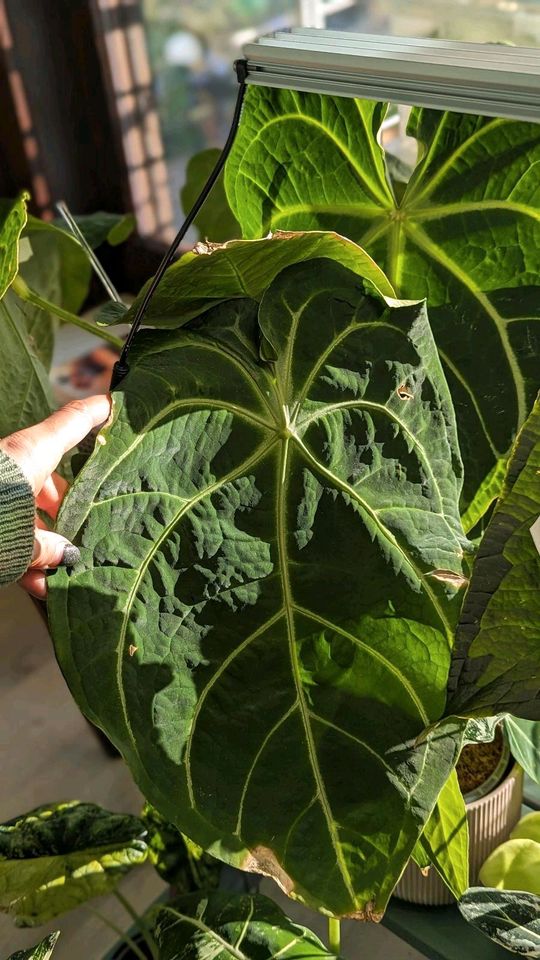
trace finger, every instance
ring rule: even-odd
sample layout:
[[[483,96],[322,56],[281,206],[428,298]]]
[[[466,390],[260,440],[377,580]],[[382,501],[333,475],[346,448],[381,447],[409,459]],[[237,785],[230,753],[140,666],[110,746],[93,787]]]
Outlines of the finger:
[[[99,395],[84,399],[72,401],[42,422],[34,426],[17,432],[0,441],[0,447],[19,464],[32,486],[35,494],[40,491],[47,477],[53,472],[63,455],[74,447],[93,429],[106,421],[110,413],[111,401],[109,395]]]
[[[36,526],[34,550],[29,569],[39,569],[43,570],[63,566],[73,566],[80,558],[80,551],[65,538],[54,532],[42,529]]]
[[[45,599],[47,594],[47,578],[44,572],[39,570],[28,570],[18,582],[21,587],[32,596],[41,599]]]
[[[57,515],[63,498],[68,488],[68,484],[66,480],[54,471],[45,481],[41,489],[36,498],[36,506],[45,512],[54,520]]]

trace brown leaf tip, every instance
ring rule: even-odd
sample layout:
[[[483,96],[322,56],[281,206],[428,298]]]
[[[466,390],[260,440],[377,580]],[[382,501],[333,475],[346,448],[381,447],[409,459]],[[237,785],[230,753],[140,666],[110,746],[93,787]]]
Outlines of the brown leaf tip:
[[[129,651],[129,656],[132,657],[138,649],[138,647],[132,644],[129,646],[128,653]]]
[[[248,852],[246,857],[240,867],[247,872],[259,873],[271,877],[286,894],[290,895],[294,888],[293,881],[284,870],[277,860],[273,851],[261,845]]]
[[[351,919],[366,922],[370,922],[379,923],[382,919],[384,915],[384,911],[376,910],[374,901],[368,901],[363,909],[344,915],[343,919]]]
[[[429,571],[426,575],[435,579],[441,582],[447,583],[458,588],[468,585],[469,579],[460,574],[452,571],[441,569],[436,569],[438,570]]]

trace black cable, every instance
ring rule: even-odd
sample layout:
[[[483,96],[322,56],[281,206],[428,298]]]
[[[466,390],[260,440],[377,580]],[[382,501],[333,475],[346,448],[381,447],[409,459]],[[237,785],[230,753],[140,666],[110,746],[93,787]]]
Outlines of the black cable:
[[[130,330],[123,347],[119,360],[114,364],[110,386],[110,390],[114,390],[129,371],[128,357],[131,346],[145,315],[152,298],[165,272],[171,263],[178,247],[202,207],[206,201],[224,166],[233,145],[240,121],[246,88],[247,66],[246,61],[238,60],[234,64],[240,86],[238,92],[232,123],[226,142],[216,163],[206,183],[163,258],[153,279],[137,310]]]

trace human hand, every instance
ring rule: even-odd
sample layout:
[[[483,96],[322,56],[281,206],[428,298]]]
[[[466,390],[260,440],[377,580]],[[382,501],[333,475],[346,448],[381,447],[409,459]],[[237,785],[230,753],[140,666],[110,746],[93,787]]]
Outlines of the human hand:
[[[64,454],[74,447],[93,429],[104,423],[110,414],[111,402],[108,395],[99,395],[71,402],[37,425],[18,431],[0,441],[0,449],[17,463],[26,477],[35,495],[36,505],[50,517],[55,519],[68,486],[66,482],[55,470]],[[19,582],[33,596],[44,599],[47,591],[46,571],[60,565],[71,566],[79,559],[79,551],[63,537],[49,530],[40,518],[36,516],[34,550],[30,566]]]

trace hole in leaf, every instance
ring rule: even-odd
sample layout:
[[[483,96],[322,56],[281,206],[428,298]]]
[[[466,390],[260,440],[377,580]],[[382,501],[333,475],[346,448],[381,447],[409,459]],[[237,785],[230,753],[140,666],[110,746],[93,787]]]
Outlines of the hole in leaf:
[[[407,384],[403,383],[398,387],[396,392],[401,400],[408,400],[413,399],[414,395]]]

